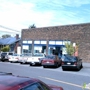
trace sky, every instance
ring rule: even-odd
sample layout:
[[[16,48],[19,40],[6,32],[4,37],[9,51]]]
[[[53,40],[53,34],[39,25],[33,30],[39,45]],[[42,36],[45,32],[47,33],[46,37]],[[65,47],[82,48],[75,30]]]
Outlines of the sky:
[[[90,0],[0,0],[0,32],[0,36],[4,34],[8,34],[13,35],[18,34],[16,33],[20,34],[22,29],[26,29],[33,24],[38,28],[38,27],[42,27],[57,26],[67,25],[74,24],[86,23],[90,23]],[[11,29],[13,30],[9,30],[5,28],[2,28],[1,26],[7,27]]]

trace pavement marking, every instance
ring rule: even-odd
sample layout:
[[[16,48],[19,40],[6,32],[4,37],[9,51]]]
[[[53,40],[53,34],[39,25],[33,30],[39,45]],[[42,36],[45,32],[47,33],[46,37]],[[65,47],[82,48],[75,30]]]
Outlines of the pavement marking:
[[[73,86],[75,86],[81,88],[83,87],[80,85],[75,84],[63,81],[54,79],[52,78],[45,77],[39,76],[41,78],[47,79],[53,81],[66,84]]]

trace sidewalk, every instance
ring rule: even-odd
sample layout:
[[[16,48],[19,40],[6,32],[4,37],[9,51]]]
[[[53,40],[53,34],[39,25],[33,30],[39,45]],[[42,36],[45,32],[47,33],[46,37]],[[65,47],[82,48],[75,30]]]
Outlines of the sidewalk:
[[[83,62],[83,67],[89,67],[90,69],[90,63]]]

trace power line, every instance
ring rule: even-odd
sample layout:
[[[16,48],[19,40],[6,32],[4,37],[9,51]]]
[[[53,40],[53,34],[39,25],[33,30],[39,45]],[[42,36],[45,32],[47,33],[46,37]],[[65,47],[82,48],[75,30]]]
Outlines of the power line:
[[[20,31],[13,29],[0,25],[1,28],[6,28],[4,29],[12,30],[17,32],[21,32]],[[5,32],[6,32],[6,31],[5,30]]]

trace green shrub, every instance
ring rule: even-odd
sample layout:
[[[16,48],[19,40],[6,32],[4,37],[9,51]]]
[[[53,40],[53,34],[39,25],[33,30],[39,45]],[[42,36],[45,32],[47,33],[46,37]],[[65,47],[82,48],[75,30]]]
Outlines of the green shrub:
[[[9,45],[6,46],[2,48],[1,47],[1,51],[6,52],[8,52],[10,49]]]
[[[66,43],[65,45],[67,52],[67,54],[72,55],[74,54],[74,49],[73,44],[69,43]]]

